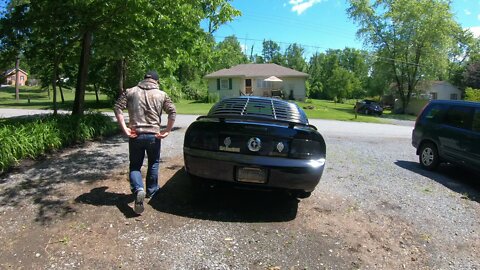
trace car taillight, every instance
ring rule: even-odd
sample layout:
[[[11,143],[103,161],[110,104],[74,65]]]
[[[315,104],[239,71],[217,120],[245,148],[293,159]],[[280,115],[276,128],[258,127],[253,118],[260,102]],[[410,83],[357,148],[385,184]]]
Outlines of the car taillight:
[[[218,138],[215,134],[215,133],[203,131],[204,130],[199,130],[195,131],[192,131],[188,133],[188,134],[185,138],[185,146],[193,148],[209,150],[218,150]]]
[[[316,159],[325,157],[325,150],[324,145],[317,141],[301,139],[294,139],[291,144],[290,151],[290,158],[307,159]]]

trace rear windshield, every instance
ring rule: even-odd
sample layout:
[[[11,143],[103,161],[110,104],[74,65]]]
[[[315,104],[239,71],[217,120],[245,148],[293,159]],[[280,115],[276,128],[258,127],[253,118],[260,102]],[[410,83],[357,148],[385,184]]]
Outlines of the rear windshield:
[[[445,106],[441,104],[431,104],[433,105],[427,107],[424,112],[423,115],[423,119],[428,122],[436,123],[440,123],[442,119],[443,114],[445,110]]]

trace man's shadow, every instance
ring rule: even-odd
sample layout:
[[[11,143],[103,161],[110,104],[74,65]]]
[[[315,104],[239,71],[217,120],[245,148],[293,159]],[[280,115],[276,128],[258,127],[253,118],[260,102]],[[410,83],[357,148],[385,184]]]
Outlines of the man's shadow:
[[[290,197],[286,192],[274,191],[263,191],[248,189],[239,189],[229,185],[221,185],[214,188],[209,187],[199,188],[193,184],[181,166],[177,171],[155,195],[152,199],[147,202],[153,208],[158,211],[184,217],[207,220],[230,222],[283,222],[295,219],[298,208],[298,200]],[[89,193],[83,194],[76,198],[76,202],[99,206],[104,205],[115,206],[128,218],[136,217],[137,215],[129,205],[133,200],[133,195],[107,192],[108,187],[100,187],[92,189]]]
[[[75,202],[80,203],[88,204],[96,206],[115,206],[124,214],[126,218],[132,218],[138,216],[129,205],[134,200],[132,194],[123,194],[111,192],[107,191],[108,187],[104,186],[101,187],[93,188],[89,193],[85,193],[79,196],[75,200]]]

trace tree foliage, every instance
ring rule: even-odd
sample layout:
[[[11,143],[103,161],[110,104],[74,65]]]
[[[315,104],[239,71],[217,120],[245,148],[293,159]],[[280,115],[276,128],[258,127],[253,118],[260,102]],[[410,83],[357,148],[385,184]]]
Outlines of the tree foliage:
[[[309,90],[309,97],[314,98],[337,99],[339,100],[347,98],[360,98],[366,95],[369,72],[369,58],[367,52],[350,48],[346,48],[343,50],[328,50],[324,53],[316,53],[310,58],[308,72],[310,76],[308,80]]]
[[[408,105],[411,95],[422,76],[429,77],[444,71],[448,64],[448,50],[454,45],[454,35],[462,30],[454,20],[449,1],[445,0],[398,0],[394,1],[384,0],[371,1],[367,0],[350,0],[350,6],[347,11],[349,15],[360,27],[357,33],[369,45],[375,50],[376,55],[389,63],[391,72],[390,77],[396,83],[397,94],[401,100],[404,108]]]
[[[74,67],[78,68],[71,78],[76,85],[76,93],[73,113],[82,114],[84,95],[87,85],[94,85],[113,94],[136,83],[147,69],[157,69],[162,77],[162,86],[171,86],[176,89],[179,81],[197,77],[211,67],[212,60],[209,56],[213,47],[211,35],[220,25],[241,14],[229,4],[230,0],[143,0],[131,1],[113,0],[109,1],[91,0],[67,1],[21,1],[20,6],[12,0],[8,4],[12,6],[0,18],[0,54],[4,59],[24,50],[29,53],[25,56],[34,68],[35,73],[55,84],[57,76]],[[205,19],[211,23],[207,33],[200,26],[200,22]],[[24,37],[26,44],[21,44],[19,37]]]
[[[224,40],[220,42],[216,45],[214,50],[213,65],[213,70],[218,70],[231,67],[236,65],[241,64],[247,63],[247,56],[243,53],[241,45],[237,38],[234,36],[227,36]]]
[[[262,44],[263,45],[262,54],[262,58],[265,63],[274,63],[280,65],[285,65],[284,62],[285,62],[284,57],[281,52],[281,48],[279,44],[277,42],[270,40],[264,40]]]
[[[307,67],[307,65],[303,55],[305,51],[303,47],[296,43],[292,43],[294,44],[289,45],[285,52],[284,58],[285,60],[286,67],[302,72],[306,71]]]

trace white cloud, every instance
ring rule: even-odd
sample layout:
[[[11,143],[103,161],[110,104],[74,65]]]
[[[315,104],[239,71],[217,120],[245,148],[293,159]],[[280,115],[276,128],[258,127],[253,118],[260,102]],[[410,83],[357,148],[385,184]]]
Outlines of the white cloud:
[[[311,7],[315,4],[322,2],[322,0],[290,0],[289,3],[290,4],[292,5],[292,9],[291,9],[293,12],[297,12],[298,15],[300,15],[309,8]]]
[[[472,27],[466,28],[469,30],[473,33],[474,37],[479,38],[480,38],[480,26],[474,26],[476,27]]]
[[[464,13],[467,15],[471,15],[472,14],[470,10],[466,9],[465,8]]]

